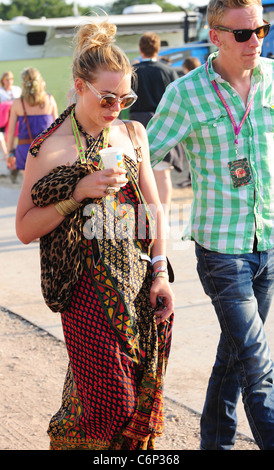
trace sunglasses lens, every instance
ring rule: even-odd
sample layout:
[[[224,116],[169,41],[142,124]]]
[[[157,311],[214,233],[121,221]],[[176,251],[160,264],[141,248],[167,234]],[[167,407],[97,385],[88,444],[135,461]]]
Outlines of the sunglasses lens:
[[[252,34],[252,31],[250,30],[240,30],[236,32],[235,33],[235,40],[238,42],[245,42],[249,40]]]
[[[114,105],[116,101],[116,98],[113,96],[107,96],[107,95],[103,97],[102,98],[100,102],[100,103],[103,108],[108,108]]]
[[[135,102],[135,98],[132,96],[127,96],[129,97],[125,97],[121,100],[120,105],[120,106],[122,109],[126,109],[128,108]]]
[[[259,27],[256,33],[258,38],[261,39],[265,38],[269,32],[270,26],[271,25],[265,25],[260,28]]]

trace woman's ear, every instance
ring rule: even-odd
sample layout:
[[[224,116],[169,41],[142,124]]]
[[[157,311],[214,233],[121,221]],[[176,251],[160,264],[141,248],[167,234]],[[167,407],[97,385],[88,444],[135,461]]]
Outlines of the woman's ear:
[[[80,95],[81,95],[86,86],[83,80],[83,79],[78,77],[77,79],[76,77],[74,84],[75,92]]]

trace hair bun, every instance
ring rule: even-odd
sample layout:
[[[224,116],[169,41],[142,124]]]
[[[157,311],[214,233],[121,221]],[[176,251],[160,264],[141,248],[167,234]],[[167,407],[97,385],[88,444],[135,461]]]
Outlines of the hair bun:
[[[99,23],[88,23],[80,27],[75,37],[76,45],[76,50],[82,54],[91,49],[97,47],[103,47],[108,46],[114,43],[117,29],[115,25],[108,22],[108,21],[104,21]]]

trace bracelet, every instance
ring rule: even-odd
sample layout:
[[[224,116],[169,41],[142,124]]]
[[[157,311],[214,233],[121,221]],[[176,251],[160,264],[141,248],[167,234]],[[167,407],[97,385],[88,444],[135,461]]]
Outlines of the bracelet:
[[[156,273],[160,271],[168,272],[167,267],[168,266],[161,266],[157,268],[156,268],[154,272],[155,273]]]
[[[15,150],[11,150],[13,151],[8,152],[8,157],[11,157],[15,155]]]
[[[154,274],[153,279],[154,280],[158,277],[162,277],[168,279],[169,281],[169,276],[167,272],[161,271],[160,271],[156,273],[152,273]]]
[[[153,258],[152,257],[151,263],[152,265],[156,263],[158,261],[167,261],[166,256],[160,255],[157,256]]]
[[[152,277],[154,281],[156,277],[161,274],[161,277],[163,273],[168,278],[169,278],[167,268],[162,269],[160,268],[156,269],[152,274]]]
[[[72,196],[70,199],[62,201],[59,202],[54,204],[54,205],[56,209],[61,215],[65,217],[78,208],[81,204],[76,201],[75,200]]]

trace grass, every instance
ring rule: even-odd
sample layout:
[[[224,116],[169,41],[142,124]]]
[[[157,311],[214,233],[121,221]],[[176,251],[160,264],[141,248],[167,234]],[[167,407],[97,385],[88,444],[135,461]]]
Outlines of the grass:
[[[53,95],[57,103],[59,115],[67,106],[67,95],[73,83],[71,69],[72,57],[47,58],[26,60],[6,61],[0,61],[1,69],[0,76],[7,71],[12,71],[14,75],[14,84],[20,86],[21,86],[21,72],[28,67],[34,67],[39,70],[46,83],[46,88],[47,92]],[[128,112],[126,110],[122,112],[122,118],[128,119]]]

